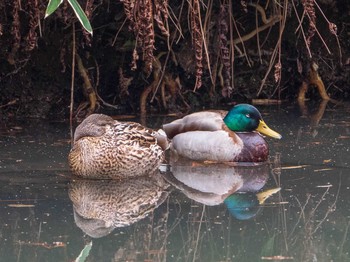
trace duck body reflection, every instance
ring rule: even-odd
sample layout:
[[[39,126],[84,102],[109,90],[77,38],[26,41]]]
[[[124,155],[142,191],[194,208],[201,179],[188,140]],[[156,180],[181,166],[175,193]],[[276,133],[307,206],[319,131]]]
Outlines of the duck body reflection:
[[[264,186],[268,178],[269,168],[267,164],[258,164],[250,166],[235,166],[235,167],[225,164],[206,164],[202,162],[196,162],[190,161],[184,158],[180,158],[175,161],[171,161],[171,168],[169,172],[164,172],[163,174],[165,179],[174,186],[183,192],[188,197],[198,202],[208,205],[217,205],[223,203],[224,199],[235,192],[244,190],[253,190],[258,191]]]
[[[269,173],[270,169],[268,164],[264,163],[247,166],[242,165],[232,166],[225,164],[208,164],[195,162],[180,158],[176,162],[172,162],[170,170],[163,174],[165,179],[189,198],[205,205],[210,206],[220,205],[224,203],[227,207],[231,215],[238,219],[248,219],[254,217],[258,212],[262,203],[270,196],[281,189],[278,188],[262,191],[269,177]]]
[[[118,227],[124,227],[132,224],[144,218],[164,201],[168,195],[167,189],[169,185],[158,172],[149,176],[142,176],[120,180],[76,180],[72,181],[69,187],[69,197],[73,204],[75,222],[85,233],[92,237],[97,238],[107,235]]]

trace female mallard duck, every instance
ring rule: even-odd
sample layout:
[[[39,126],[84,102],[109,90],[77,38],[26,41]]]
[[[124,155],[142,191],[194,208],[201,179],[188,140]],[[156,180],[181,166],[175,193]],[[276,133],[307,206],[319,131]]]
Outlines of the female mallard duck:
[[[164,132],[151,130],[137,123],[131,122],[120,122],[102,114],[92,114],[83,121],[75,130],[73,147],[70,152],[68,157],[70,168],[73,174],[80,177],[89,178],[102,178],[102,179],[130,177],[139,176],[151,173],[158,168],[164,158],[164,151],[168,146],[168,141]]]
[[[221,110],[199,112],[188,115],[183,118],[164,125],[163,128],[169,138],[172,139],[171,148],[177,155],[196,160],[206,160],[222,162],[226,162],[230,161],[237,162],[262,162],[268,160],[268,146],[265,140],[259,133],[275,138],[280,139],[281,135],[269,128],[263,120],[261,114],[254,106],[246,104],[240,104],[233,107],[229,112]]]

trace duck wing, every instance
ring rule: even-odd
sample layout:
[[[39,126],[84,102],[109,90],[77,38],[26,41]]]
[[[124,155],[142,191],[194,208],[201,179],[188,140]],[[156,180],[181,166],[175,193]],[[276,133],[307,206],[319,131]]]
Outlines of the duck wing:
[[[218,111],[205,111],[193,113],[182,118],[174,121],[170,123],[163,125],[163,129],[167,135],[169,139],[171,139],[178,134],[187,132],[192,131],[214,131],[223,130],[225,125],[223,121],[224,116],[226,111],[216,110]]]
[[[168,141],[166,133],[162,130],[161,129],[157,131],[154,130],[141,125],[141,124],[133,122],[120,122],[116,124],[118,125],[117,129],[121,129],[120,128],[119,126],[123,126],[122,131],[123,129],[123,133],[128,135],[130,140],[135,140],[139,141],[139,143],[147,147],[150,145],[155,143],[163,149],[161,150],[166,150],[169,146],[169,141]]]

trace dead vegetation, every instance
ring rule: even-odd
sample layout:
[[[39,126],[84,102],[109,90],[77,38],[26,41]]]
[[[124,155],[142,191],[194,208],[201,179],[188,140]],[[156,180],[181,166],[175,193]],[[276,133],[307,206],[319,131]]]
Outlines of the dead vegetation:
[[[80,26],[75,28],[75,47],[72,43],[72,27],[77,19],[65,3],[56,11],[55,15],[43,21],[44,4],[35,0],[28,1],[24,4],[19,0],[13,2],[7,1],[0,4],[1,11],[12,15],[10,19],[2,17],[0,21],[2,37],[10,50],[6,55],[8,65],[3,65],[1,82],[11,82],[13,77],[23,70],[28,70],[26,66],[33,54],[43,50],[37,43],[41,38],[46,46],[51,41],[55,41],[56,63],[62,65],[62,71],[76,70],[78,74],[74,77],[72,73],[65,77],[73,77],[72,85],[76,86],[73,99],[82,103],[74,110],[76,114],[82,111],[89,114],[97,110],[100,105],[117,109],[124,104],[132,105],[133,111],[146,112],[151,104],[158,110],[177,111],[199,102],[190,100],[194,97],[203,103],[203,93],[208,100],[249,99],[280,99],[298,96],[298,100],[305,99],[309,86],[316,86],[322,99],[330,99],[329,93],[347,93],[334,81],[330,83],[338,88],[333,92],[324,82],[336,76],[322,75],[329,66],[343,70],[347,60],[342,53],[342,47],[350,44],[343,41],[341,33],[324,11],[328,6],[321,1],[309,0],[287,0],[254,2],[225,0],[217,1],[212,0],[204,1],[194,0],[178,2],[170,2],[166,0],[124,0],[106,5],[103,1],[79,1],[95,29],[93,38],[83,31]],[[333,13],[337,13],[337,5],[350,5],[340,0],[332,4]],[[6,104],[15,97],[8,97],[7,100],[1,100],[1,104]],[[113,59],[103,60],[107,56],[115,57],[112,64],[107,64]],[[73,67],[72,55],[73,49],[76,54]],[[109,77],[115,79],[114,83],[107,82]],[[342,84],[350,79],[341,79]],[[318,69],[307,65],[317,65]],[[82,99],[80,94],[84,94],[86,99]],[[60,33],[58,39],[55,33]]]

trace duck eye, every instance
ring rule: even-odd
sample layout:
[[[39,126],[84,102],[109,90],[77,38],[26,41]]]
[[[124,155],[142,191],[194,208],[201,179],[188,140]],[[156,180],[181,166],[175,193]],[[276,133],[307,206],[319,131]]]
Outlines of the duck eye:
[[[250,118],[250,114],[246,114],[246,117],[249,118]]]

